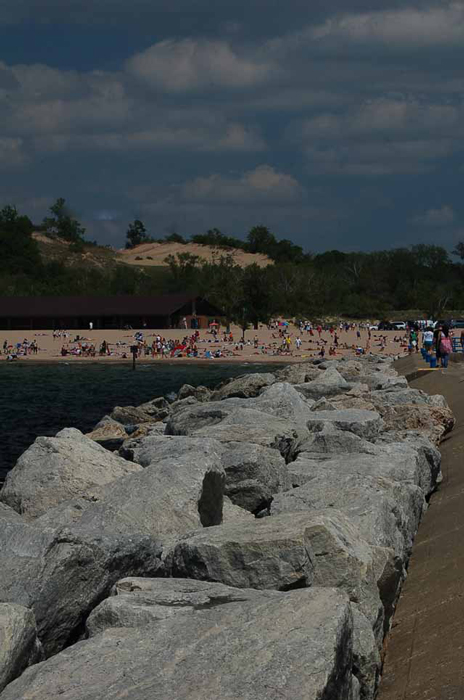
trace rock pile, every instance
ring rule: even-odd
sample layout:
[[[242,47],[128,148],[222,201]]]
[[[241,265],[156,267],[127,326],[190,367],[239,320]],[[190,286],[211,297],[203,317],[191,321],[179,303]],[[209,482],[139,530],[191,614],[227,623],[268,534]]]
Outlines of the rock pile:
[[[230,699],[373,700],[381,674],[381,647],[389,628],[417,529],[429,497],[441,480],[439,442],[455,421],[444,399],[410,389],[388,358],[368,357],[359,360],[311,361],[266,374],[251,374],[228,382],[215,390],[185,385],[172,403],[158,398],[141,406],[118,407],[87,436],[74,429],[63,430],[54,438],[37,438],[8,476],[0,497],[0,700],[48,699],[98,700],[129,696],[134,700]]]

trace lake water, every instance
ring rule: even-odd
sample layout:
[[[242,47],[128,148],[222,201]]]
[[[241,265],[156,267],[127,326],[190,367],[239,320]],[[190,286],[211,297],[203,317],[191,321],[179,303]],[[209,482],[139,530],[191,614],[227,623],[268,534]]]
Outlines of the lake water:
[[[84,432],[89,432],[100,419],[117,405],[137,405],[159,396],[165,396],[171,392],[177,392],[184,383],[213,387],[225,379],[245,373],[271,371],[268,365],[233,365],[215,364],[210,366],[174,365],[139,365],[134,373],[130,366],[93,364],[79,365],[62,363],[51,365],[8,364],[3,361],[0,365],[0,483],[4,478],[7,471],[13,467],[20,454],[40,435],[51,436],[64,427],[75,427]]]

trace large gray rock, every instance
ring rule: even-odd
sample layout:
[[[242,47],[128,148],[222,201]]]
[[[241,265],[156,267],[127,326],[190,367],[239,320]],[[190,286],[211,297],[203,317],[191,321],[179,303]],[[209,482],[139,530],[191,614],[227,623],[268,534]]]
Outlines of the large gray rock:
[[[137,533],[147,534],[164,543],[170,539],[199,527],[221,524],[225,475],[221,465],[221,455],[207,448],[180,457],[164,459],[130,476],[121,479],[102,490],[100,500],[91,504],[83,512],[75,527],[80,531],[127,535]]]
[[[356,604],[352,604],[353,622],[353,659],[357,677],[360,683],[360,698],[363,700],[374,700],[376,695],[380,679],[380,672],[382,665],[378,642],[376,641],[371,624]]]
[[[128,439],[120,450],[120,455],[126,459],[138,463],[144,468],[157,463],[165,459],[182,459],[190,455],[195,459],[199,452],[203,454],[216,456],[221,455],[224,450],[223,444],[215,440],[176,435],[148,435],[143,437]]]
[[[172,577],[189,578],[217,582],[239,588],[247,588],[289,590],[311,585],[313,578],[312,556],[305,538],[305,529],[309,519],[306,514],[260,519],[248,524],[226,525],[204,529],[182,538],[167,557],[166,568]]]
[[[86,437],[93,440],[106,449],[112,451],[119,449],[123,443],[129,436],[124,426],[120,423],[107,416],[90,432],[86,434]]]
[[[274,494],[292,487],[285,461],[277,450],[250,443],[237,443],[231,442],[224,446],[224,451],[222,457],[222,464],[226,474],[225,494],[230,498],[233,503],[253,513],[268,507]]]
[[[375,444],[348,431],[336,429],[330,422],[327,422],[320,431],[311,434],[309,438],[300,446],[299,453],[305,456],[313,455],[320,460],[325,456],[330,457],[334,455],[351,454],[377,454],[378,450]]]
[[[234,379],[213,392],[212,399],[214,401],[235,397],[240,398],[248,398],[257,396],[263,387],[269,386],[276,381],[275,376],[270,373],[251,373]]]
[[[5,690],[2,700],[25,700],[32,697],[36,700],[64,697],[68,700],[95,700],[129,697],[139,700],[190,700],[194,697],[223,700],[295,700],[351,700],[353,689],[358,684],[352,680],[352,617],[349,601],[342,592],[330,589],[311,589],[278,595],[271,599],[267,596],[199,611],[189,617],[187,625],[182,614],[139,629],[111,629],[65,650],[53,658],[28,670]]]
[[[287,461],[291,460],[298,451],[299,447],[309,436],[309,431],[300,424],[274,417],[256,410],[239,408],[234,410],[217,425],[205,427],[194,432],[195,437],[214,438],[224,443],[237,442],[255,443],[264,447],[270,447],[278,450]]]
[[[398,432],[399,431],[419,431],[433,443],[438,445],[444,436],[454,428],[455,424],[455,418],[452,412],[449,408],[439,408],[434,406],[424,405],[398,405],[394,406],[385,406],[380,410],[386,430]]]
[[[163,397],[158,397],[151,400],[136,407],[138,411],[142,411],[146,414],[151,417],[152,420],[158,421],[162,420],[168,416],[170,412],[170,405],[168,401]]]
[[[87,620],[86,626],[89,636],[94,636],[109,628],[118,627],[142,627],[176,615],[190,615],[196,611],[233,602],[238,602],[255,599],[259,596],[263,597],[264,592],[253,589],[239,589],[216,583],[185,579],[158,579],[129,577],[118,582],[112,589],[112,595],[95,608]],[[268,592],[269,600],[276,596],[274,592]]]
[[[295,363],[287,366],[275,372],[275,377],[278,382],[285,382],[291,384],[301,384],[312,381],[318,377],[321,372],[321,370],[309,363]]]
[[[29,518],[38,517],[61,502],[77,497],[92,500],[102,487],[126,475],[141,471],[139,465],[133,464],[108,451],[75,429],[65,429],[58,433],[56,437],[38,437],[33,444],[19,459],[15,467],[8,473],[5,484],[0,494],[1,500]]]
[[[182,539],[167,558],[166,569],[175,577],[182,577],[219,582],[239,588],[249,588],[286,590],[307,586],[340,587],[346,592],[352,601],[357,603],[369,619],[372,626],[380,640],[383,632],[383,611],[378,592],[372,549],[362,538],[358,530],[342,513],[330,509],[325,511],[305,513],[294,513],[262,519],[246,525],[224,525],[195,533]]]
[[[306,397],[312,399],[316,400],[322,397],[328,397],[337,395],[348,391],[351,387],[335,367],[332,367],[320,372],[316,379],[306,383],[296,385],[295,388]]]
[[[134,536],[130,538],[105,537],[97,532],[84,535],[72,529],[41,528],[36,522],[30,524],[3,511],[0,532],[0,601],[19,604],[32,610],[37,621],[38,635],[47,654],[55,653],[76,639],[82,631],[82,624],[88,614],[119,579],[129,575],[156,575],[161,563],[161,548],[152,538]]]
[[[0,693],[6,685],[17,677],[30,665],[42,660],[43,656],[42,647],[37,637],[37,630],[34,615],[32,611],[20,605],[7,603],[0,603]]]
[[[202,402],[207,402],[211,400],[212,391],[206,387],[201,385],[197,387],[188,384],[184,384],[180,389],[177,395],[177,401],[180,401],[186,398],[190,397],[194,397],[197,401]]]
[[[346,409],[342,410],[313,412],[308,421],[308,427],[313,431],[323,430],[328,424],[337,429],[351,432],[360,437],[368,440],[376,437],[385,426],[379,414],[372,411],[352,409]]]
[[[411,484],[394,482],[384,477],[354,474],[342,474],[331,471],[327,472],[300,487],[284,493],[276,495],[271,505],[271,513],[278,514],[299,511],[318,510],[333,507],[343,512],[356,524],[365,540],[370,544],[383,547],[390,547],[401,560],[405,561],[410,552],[412,544],[425,504],[424,495],[421,489]]]
[[[248,400],[247,403],[249,407],[277,417],[293,421],[297,423],[305,423],[311,412],[311,408],[313,401],[304,399],[301,394],[291,384],[287,383],[276,382],[269,387],[265,388],[257,398]]]
[[[166,424],[166,435],[191,435],[200,429],[210,426],[214,426],[222,422],[234,409],[234,407],[227,407],[222,405],[219,401],[205,404],[193,404],[172,413]]]
[[[393,390],[389,389],[372,391],[370,394],[369,399],[372,403],[382,405],[435,405],[439,407],[447,407],[444,397],[438,395],[434,396],[430,396],[424,392],[420,390],[408,387],[403,389]]]
[[[302,485],[314,479],[320,478],[331,471],[334,475],[351,474],[385,477],[391,480],[415,485],[421,488],[425,496],[430,495],[436,487],[439,470],[432,472],[428,460],[420,457],[419,453],[409,445],[398,443],[372,446],[372,454],[356,454],[324,455],[325,459],[318,459],[318,455],[313,455],[313,459],[308,459],[308,453],[303,452],[289,467],[293,485]]]
[[[141,408],[132,406],[116,406],[110,415],[110,418],[124,425],[132,426],[156,420],[152,415]]]

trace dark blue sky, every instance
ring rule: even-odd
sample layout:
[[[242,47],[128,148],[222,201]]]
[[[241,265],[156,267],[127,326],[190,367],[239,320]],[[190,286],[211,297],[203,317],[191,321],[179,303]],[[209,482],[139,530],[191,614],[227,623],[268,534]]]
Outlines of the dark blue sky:
[[[345,0],[288,0],[282,3],[265,0],[131,0],[8,0],[0,6],[0,205],[12,203],[39,222],[55,199],[62,196],[86,226],[90,237],[117,246],[122,245],[129,220],[141,217],[152,235],[161,236],[174,229],[187,236],[215,227],[230,235],[245,237],[252,225],[265,224],[280,238],[289,238],[310,250],[368,250],[425,242],[443,244],[450,250],[464,235],[461,187],[463,175],[464,3]]]

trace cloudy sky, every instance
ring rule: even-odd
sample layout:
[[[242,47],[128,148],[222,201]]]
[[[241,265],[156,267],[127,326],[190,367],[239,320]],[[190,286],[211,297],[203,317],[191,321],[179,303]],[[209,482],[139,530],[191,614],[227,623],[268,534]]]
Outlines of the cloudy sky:
[[[263,223],[280,238],[289,238],[309,250],[369,250],[423,242],[441,244],[450,249],[464,237],[463,157],[464,141],[464,2],[410,2],[404,0],[157,0],[5,0],[0,5],[0,205],[12,203],[39,222],[55,199],[64,196],[93,239],[117,246],[122,245],[129,220],[141,217],[152,235],[160,237],[173,230],[188,236],[214,227],[243,239],[252,226]]]

